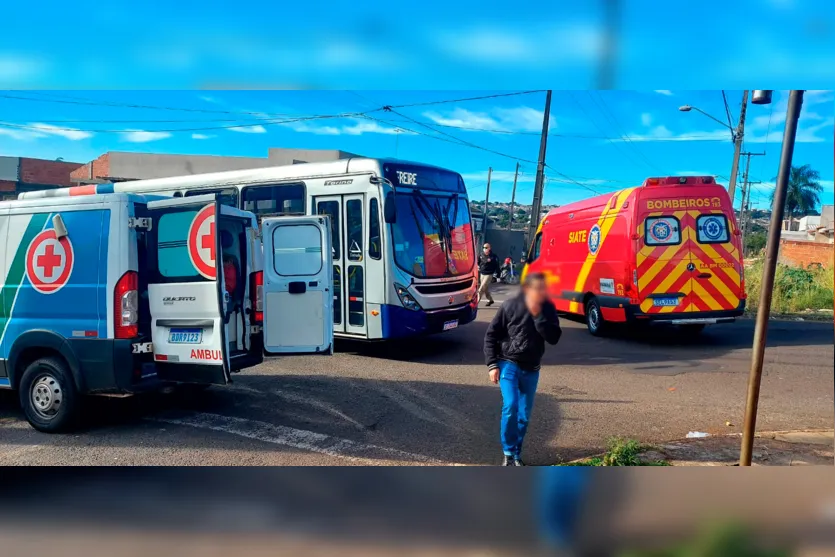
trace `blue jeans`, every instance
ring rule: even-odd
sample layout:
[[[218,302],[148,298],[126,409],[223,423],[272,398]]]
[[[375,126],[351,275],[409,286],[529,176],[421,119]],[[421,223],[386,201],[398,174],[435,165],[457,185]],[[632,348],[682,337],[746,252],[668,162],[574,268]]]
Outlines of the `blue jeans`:
[[[499,363],[500,376],[499,383],[503,400],[501,423],[501,441],[504,454],[508,456],[519,457],[521,453],[524,438],[532,409],[539,376],[539,371],[527,371],[522,369],[515,363],[501,359]]]

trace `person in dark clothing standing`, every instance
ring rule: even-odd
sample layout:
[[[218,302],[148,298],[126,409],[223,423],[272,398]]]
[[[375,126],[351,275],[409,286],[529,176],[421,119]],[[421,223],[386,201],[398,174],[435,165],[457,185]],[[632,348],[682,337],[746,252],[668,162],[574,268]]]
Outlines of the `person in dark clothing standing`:
[[[484,353],[491,383],[500,385],[503,402],[501,422],[501,440],[504,456],[504,466],[525,466],[520,457],[532,409],[539,376],[540,362],[545,350],[545,343],[556,345],[562,335],[555,306],[548,300],[544,274],[536,273],[526,275],[520,294],[502,304],[488,328],[484,342]]]
[[[493,278],[493,274],[499,270],[499,264],[498,257],[492,251],[489,243],[485,243],[481,255],[479,253],[478,262],[480,277],[479,290],[478,292],[480,297],[485,297],[488,301],[486,305],[489,306],[495,304],[490,292],[490,288]]]

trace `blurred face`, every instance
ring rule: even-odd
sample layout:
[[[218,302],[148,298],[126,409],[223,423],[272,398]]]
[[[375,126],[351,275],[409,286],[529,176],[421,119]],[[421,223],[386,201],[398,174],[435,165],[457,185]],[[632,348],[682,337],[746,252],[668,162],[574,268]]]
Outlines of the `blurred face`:
[[[483,252],[484,254],[488,254],[492,251],[491,250],[490,246],[484,246],[483,248]]]
[[[527,299],[539,303],[544,302],[547,298],[547,293],[545,281],[541,279],[537,280],[533,280],[531,283],[523,285],[523,290]]]

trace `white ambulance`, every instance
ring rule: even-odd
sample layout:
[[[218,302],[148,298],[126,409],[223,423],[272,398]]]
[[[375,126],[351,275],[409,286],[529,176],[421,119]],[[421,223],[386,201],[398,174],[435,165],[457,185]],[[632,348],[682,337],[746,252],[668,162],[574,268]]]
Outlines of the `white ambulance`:
[[[108,194],[0,202],[0,388],[18,390],[21,405],[30,424],[40,431],[55,432],[72,428],[85,395],[138,393],[174,384],[225,384],[231,381],[231,374],[262,362],[264,353],[332,353],[331,247],[327,216],[269,218],[262,222],[263,242],[254,214],[220,204],[213,195],[174,199],[128,194]]]

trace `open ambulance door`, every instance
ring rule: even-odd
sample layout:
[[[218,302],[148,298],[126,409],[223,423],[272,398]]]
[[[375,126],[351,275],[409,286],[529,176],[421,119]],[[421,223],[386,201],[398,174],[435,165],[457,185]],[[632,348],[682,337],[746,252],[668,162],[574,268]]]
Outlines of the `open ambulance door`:
[[[268,218],[262,221],[262,237],[264,254],[263,287],[264,321],[264,351],[271,354],[333,353],[333,272],[331,239],[329,217],[325,215]]]
[[[262,360],[260,343],[251,344],[250,311],[244,311],[244,301],[248,300],[249,276],[258,254],[253,254],[249,240],[250,230],[257,226],[254,215],[219,203],[214,194],[184,198],[175,198],[148,202],[142,216],[148,219],[146,237],[148,268],[148,293],[154,357],[158,379],[165,381],[207,384],[227,384],[230,380],[230,371],[236,369],[233,359],[245,356],[249,366]],[[232,295],[227,288],[225,273],[218,270],[216,253],[233,253],[237,273]],[[231,238],[228,246],[221,246],[221,230],[225,230],[224,237]]]

